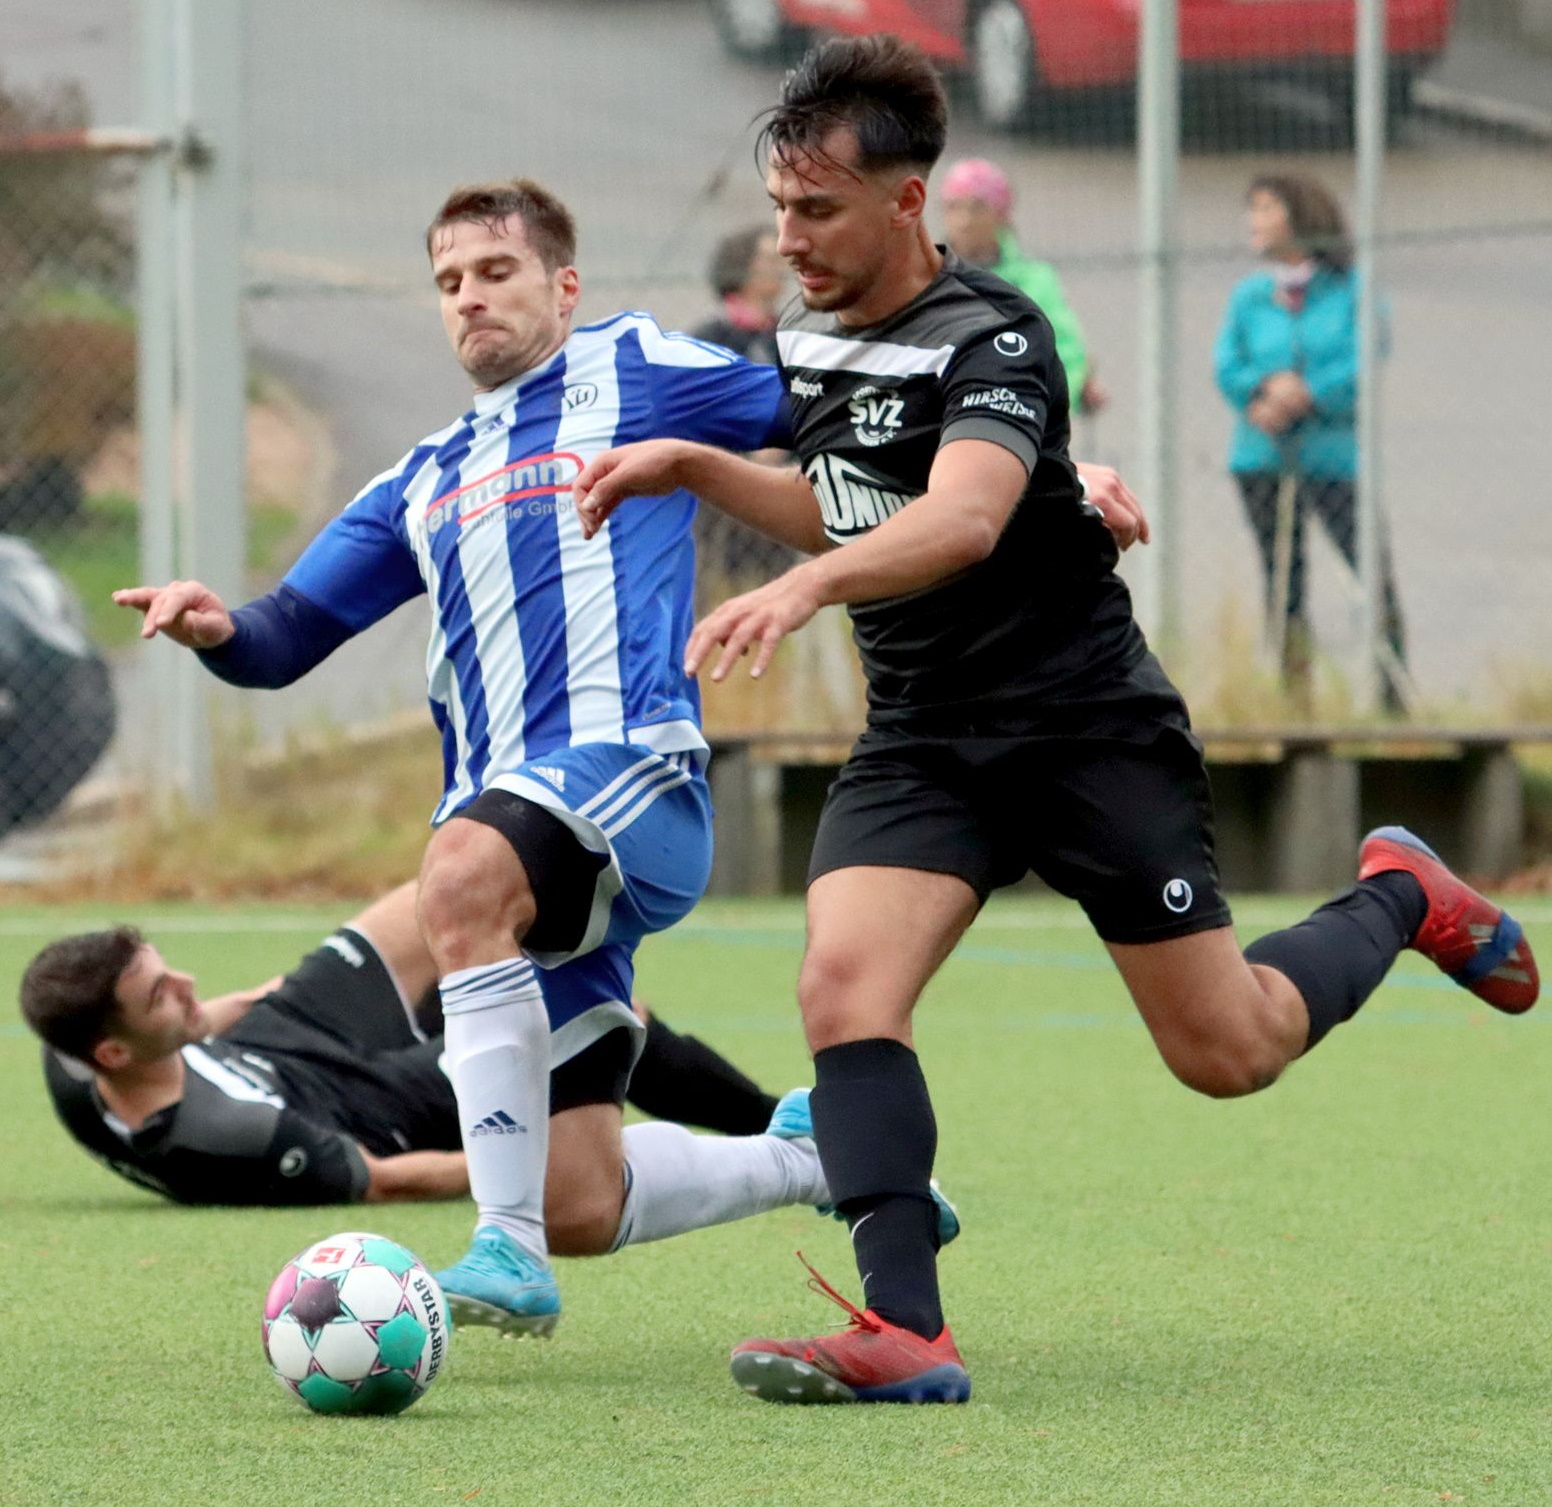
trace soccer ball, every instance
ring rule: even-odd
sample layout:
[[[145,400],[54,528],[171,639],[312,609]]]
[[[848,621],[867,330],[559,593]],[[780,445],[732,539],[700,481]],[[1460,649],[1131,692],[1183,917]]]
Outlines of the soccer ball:
[[[280,1384],[317,1413],[396,1414],[426,1392],[445,1360],[450,1330],[446,1301],[438,1283],[410,1251],[380,1235],[349,1231],[315,1243],[288,1262],[271,1284],[265,1302],[262,1328],[265,1353]]]

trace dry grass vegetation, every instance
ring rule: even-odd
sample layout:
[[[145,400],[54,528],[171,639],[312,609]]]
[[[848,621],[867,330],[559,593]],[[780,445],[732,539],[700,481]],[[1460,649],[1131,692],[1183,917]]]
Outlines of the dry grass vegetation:
[[[303,904],[378,894],[415,873],[429,830],[427,822],[440,794],[440,750],[429,720],[389,730],[368,739],[336,734],[312,737],[277,754],[229,751],[219,760],[217,801],[211,811],[125,809],[114,819],[92,821],[90,861],[64,875],[14,892],[30,901],[281,900]]]

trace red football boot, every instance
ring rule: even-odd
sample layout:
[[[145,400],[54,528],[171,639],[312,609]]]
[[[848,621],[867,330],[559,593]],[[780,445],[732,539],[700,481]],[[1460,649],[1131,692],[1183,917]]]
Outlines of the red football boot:
[[[1519,1014],[1531,1008],[1540,993],[1537,966],[1519,922],[1454,875],[1428,846],[1402,826],[1384,826],[1369,833],[1360,847],[1359,880],[1389,871],[1403,870],[1418,879],[1427,901],[1427,916],[1410,944],[1456,982],[1501,1012]]]
[[[912,1403],[963,1403],[970,1397],[970,1379],[947,1326],[931,1342],[874,1314],[855,1307],[824,1280],[798,1252],[811,1274],[810,1288],[831,1298],[849,1314],[849,1324],[838,1333],[805,1339],[743,1341],[731,1354],[732,1377],[744,1390],[767,1401],[785,1403],[905,1402]]]

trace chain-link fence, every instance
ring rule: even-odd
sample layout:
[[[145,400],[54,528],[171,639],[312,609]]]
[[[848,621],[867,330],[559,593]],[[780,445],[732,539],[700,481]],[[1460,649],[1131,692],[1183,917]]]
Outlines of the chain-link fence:
[[[282,0],[251,13],[254,333],[305,371],[336,429],[342,497],[464,402],[423,284],[418,230],[452,182],[525,171],[556,186],[579,214],[586,318],[627,305],[652,309],[666,325],[694,329],[719,311],[707,273],[721,238],[766,219],[749,120],[775,96],[782,64],[813,23],[868,25],[873,9],[780,3],[384,4],[332,6],[302,58],[284,44],[303,16]],[[1547,300],[1536,296],[1552,228],[1548,144],[1449,84],[1449,6],[1392,3],[1386,107],[1392,144],[1384,190],[1378,275],[1390,333],[1383,375],[1383,505],[1404,629],[1407,699],[1415,714],[1514,715],[1552,641],[1552,627],[1532,588],[1492,579],[1505,535],[1532,561],[1552,552],[1535,392],[1547,388]],[[1352,7],[1203,4],[1181,6],[1182,85],[1177,337],[1167,356],[1176,396],[1179,511],[1167,548],[1177,551],[1183,630],[1171,663],[1209,709],[1270,715],[1351,711],[1360,616],[1353,604],[1351,474],[1300,476],[1283,503],[1247,504],[1230,449],[1243,414],[1221,392],[1213,354],[1236,285],[1271,268],[1246,243],[1249,182],[1266,170],[1309,175],[1330,187],[1350,226],[1354,204]],[[1083,334],[1091,397],[1074,426],[1077,452],[1139,471],[1138,287],[1135,27],[1100,24],[1110,6],[890,5],[888,17],[948,58],[956,107],[949,158],[988,157],[1005,173],[1013,203],[1002,232],[1022,258],[1054,270]],[[707,707],[713,725],[829,714],[854,691],[836,676],[755,702],[720,690]],[[703,525],[704,556],[732,585],[778,567],[781,557],[714,519]],[[393,657],[413,695],[418,625]],[[1552,76],[1552,62],[1525,53],[1528,91]],[[1292,698],[1279,699],[1277,664],[1289,658]]]
[[[1172,391],[1178,504],[1153,554],[1173,552],[1182,631],[1164,650],[1206,722],[1349,714],[1363,613],[1354,610],[1351,383],[1325,382],[1350,334],[1336,271],[1305,284],[1296,262],[1251,247],[1251,183],[1266,172],[1317,179],[1353,226],[1352,6],[1209,0],[1181,3],[1180,157],[1170,345],[1146,372],[1140,354],[1138,31],[1123,7],[1019,1],[832,6],[786,0],[269,0],[246,8],[245,323],[250,342],[250,584],[272,581],[301,543],[364,482],[468,406],[467,382],[445,347],[422,248],[423,226],[453,183],[529,174],[559,190],[579,219],[584,321],[630,306],[691,330],[730,313],[714,273],[724,239],[770,223],[751,120],[775,97],[786,57],[820,23],[865,25],[876,10],[943,57],[955,98],[948,157],[933,181],[932,229],[959,234],[941,192],[956,161],[989,160],[1006,186],[991,244],[969,249],[1071,308],[1081,395],[1074,454],[1146,475],[1143,424],[1150,386]],[[1552,558],[1544,400],[1552,381],[1552,59],[1526,28],[1509,36],[1479,29],[1471,5],[1390,0],[1389,140],[1376,251],[1386,338],[1380,385],[1378,497],[1392,564],[1407,708],[1414,719],[1544,720],[1552,622],[1539,582]],[[110,165],[56,156],[0,164],[5,184],[46,181],[49,212],[0,215],[0,489],[31,522],[11,524],[70,580],[85,543],[134,552],[133,484],[125,472],[133,347],[126,238]],[[244,702],[264,734],[323,720],[352,724],[420,703],[426,609],[414,603],[286,692]],[[707,721],[720,729],[854,726],[861,698],[843,623],[832,615],[783,653],[780,680],[710,691]],[[125,20],[110,0],[74,0],[37,55],[133,121]],[[782,553],[712,517],[701,523],[702,603],[781,568]],[[1251,407],[1277,370],[1292,370],[1304,389],[1279,417]],[[1272,366],[1226,373],[1224,343]],[[1265,323],[1234,333],[1237,298]],[[116,666],[156,652],[119,649],[97,638]],[[1135,550],[1123,567],[1143,587],[1148,556]],[[94,617],[107,610],[96,580],[82,587]],[[84,108],[56,92],[65,125]]]
[[[79,89],[65,84],[31,92],[0,83],[0,611],[0,834],[33,825],[54,812],[100,759],[115,733],[116,711],[107,655],[134,631],[115,622],[105,593],[137,570],[138,540],[133,425],[136,348],[133,306],[132,169],[72,146],[89,108]]]

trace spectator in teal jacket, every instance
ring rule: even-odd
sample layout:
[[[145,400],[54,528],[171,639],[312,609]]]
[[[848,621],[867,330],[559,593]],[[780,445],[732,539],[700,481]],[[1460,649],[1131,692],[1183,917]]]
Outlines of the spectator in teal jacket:
[[[986,159],[964,159],[951,166],[944,177],[941,193],[948,244],[964,261],[989,269],[1024,293],[1043,311],[1053,327],[1057,352],[1066,373],[1074,411],[1088,414],[1097,413],[1109,396],[1094,374],[1081,328],[1066,298],[1057,273],[1050,264],[1030,258],[1021,251],[1011,225],[1013,197],[1010,181],[1002,170]]]
[[[1282,645],[1283,672],[1291,687],[1302,688],[1309,676],[1309,639],[1305,603],[1305,519],[1311,513],[1321,522],[1351,569],[1356,569],[1357,539],[1355,495],[1357,378],[1356,287],[1345,220],[1335,197],[1313,176],[1292,171],[1254,178],[1246,196],[1250,246],[1269,265],[1238,283],[1231,295],[1214,351],[1217,384],[1237,415],[1228,458],[1262,556],[1272,637]],[[1403,624],[1389,551],[1381,533],[1382,628],[1390,652],[1381,658],[1386,705],[1399,710],[1405,699]]]

